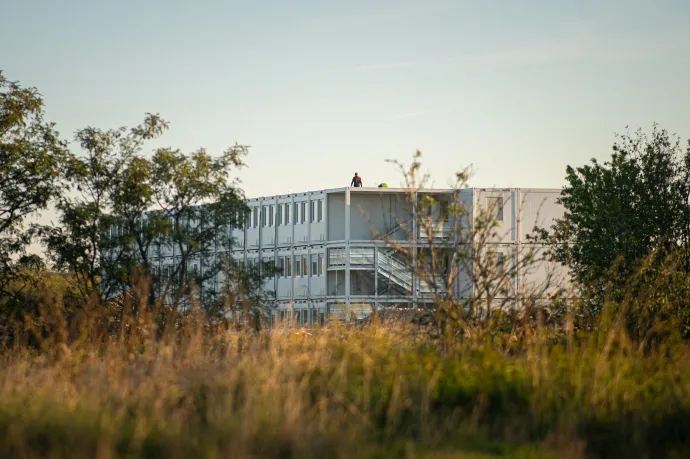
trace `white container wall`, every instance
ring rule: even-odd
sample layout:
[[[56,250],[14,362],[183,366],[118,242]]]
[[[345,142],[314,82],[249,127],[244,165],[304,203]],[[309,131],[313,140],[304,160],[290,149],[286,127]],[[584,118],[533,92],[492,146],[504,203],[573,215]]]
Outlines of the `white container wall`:
[[[272,320],[312,324],[329,311],[344,315],[365,316],[375,307],[410,307],[430,301],[429,286],[417,280],[405,259],[381,240],[384,236],[420,247],[429,246],[428,234],[412,231],[414,215],[409,190],[388,188],[341,188],[248,199],[249,212],[242,228],[229,228],[217,235],[215,261],[224,253],[250,266],[269,261],[274,261],[279,273],[265,279],[265,288],[276,295]],[[544,189],[469,189],[458,191],[467,214],[462,220],[462,227],[468,229],[480,211],[491,211],[498,222],[498,235],[485,250],[502,254],[508,264],[519,262],[522,253],[529,249],[527,237],[536,225],[548,229],[565,211],[557,202],[560,190]],[[561,285],[566,276],[564,268],[551,264],[542,264],[514,281],[513,290],[536,286],[556,278]],[[149,256],[155,267],[165,273],[172,268],[177,249],[161,240],[150,249]],[[472,263],[463,263],[451,291],[457,297],[462,298],[477,294],[472,278]],[[455,190],[423,190],[416,196],[431,195],[437,203],[429,210],[432,220],[444,214],[455,195]],[[450,240],[453,222],[448,221],[432,234],[435,244]],[[213,283],[203,287],[219,289],[223,280],[221,273]],[[192,259],[190,269],[206,269],[206,264]]]

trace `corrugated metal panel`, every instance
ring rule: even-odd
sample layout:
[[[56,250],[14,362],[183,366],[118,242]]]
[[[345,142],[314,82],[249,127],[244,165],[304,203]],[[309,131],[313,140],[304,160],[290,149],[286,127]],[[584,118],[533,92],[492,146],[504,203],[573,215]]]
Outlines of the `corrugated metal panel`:
[[[510,190],[488,189],[476,190],[477,196],[477,209],[474,215],[475,220],[479,216],[479,212],[493,212],[498,221],[498,226],[495,230],[496,234],[492,240],[495,242],[509,242],[513,233],[517,216],[512,201],[513,194]]]
[[[511,231],[511,241],[516,241],[517,215],[517,208],[518,210],[517,200],[518,194],[514,189],[511,193],[510,203],[511,209],[512,220]]]
[[[525,270],[521,274],[521,286],[527,294],[542,293],[548,295],[552,293],[557,289],[567,286],[568,278],[567,269],[559,263],[543,260],[547,249],[541,246],[527,245],[522,245],[520,253],[520,257],[526,257],[530,251],[534,254],[535,262],[525,266]]]
[[[257,248],[259,245],[259,228],[252,228],[247,230],[247,243],[246,247],[249,248]]]
[[[520,225],[519,233],[520,237],[520,241],[525,242],[527,234],[532,234],[535,226],[550,230],[555,220],[564,214],[564,208],[556,202],[561,192],[554,190],[549,191],[539,190],[520,190],[520,202],[521,206]]]

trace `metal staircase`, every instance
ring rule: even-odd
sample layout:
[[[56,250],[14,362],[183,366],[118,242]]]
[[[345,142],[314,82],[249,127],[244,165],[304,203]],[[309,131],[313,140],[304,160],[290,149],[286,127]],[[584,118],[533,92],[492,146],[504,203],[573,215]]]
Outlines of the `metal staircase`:
[[[412,297],[416,289],[417,294],[428,294],[433,293],[434,287],[425,282],[415,278],[412,273],[412,268],[399,251],[392,247],[379,247],[377,260],[378,290],[377,295],[405,296]],[[407,223],[401,223],[392,227],[383,235],[382,240],[389,241],[393,243],[404,243],[410,240],[412,233]],[[443,237],[446,229],[445,225],[439,225],[438,238]],[[439,277],[439,290],[443,291],[445,287],[443,279]]]
[[[386,248],[381,248],[378,253],[378,275],[388,280],[388,290],[392,289],[395,294],[402,295],[412,295],[413,289],[412,290],[413,277],[410,268],[404,263],[396,258],[394,249]]]
[[[388,284],[397,294],[408,295],[413,295],[413,279],[411,268],[401,261],[395,256],[396,252],[393,248],[380,248],[378,254],[378,276],[388,279]],[[426,282],[416,279],[414,282],[416,285],[417,293],[426,294],[433,293],[434,288]],[[446,289],[442,278],[439,278],[439,291],[442,292]]]
[[[406,225],[396,224],[384,235],[383,240],[400,241],[408,241],[410,238],[411,230],[406,223]]]

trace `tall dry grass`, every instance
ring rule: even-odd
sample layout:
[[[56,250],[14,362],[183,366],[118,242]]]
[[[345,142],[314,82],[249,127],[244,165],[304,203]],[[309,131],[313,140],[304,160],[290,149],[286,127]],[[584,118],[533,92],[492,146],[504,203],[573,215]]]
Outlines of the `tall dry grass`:
[[[336,457],[690,457],[687,436],[690,418],[690,345],[669,339],[652,347],[635,346],[615,321],[593,333],[575,334],[539,326],[521,337],[482,328],[451,345],[441,344],[422,327],[405,320],[379,319],[358,327],[335,324],[309,331],[282,328],[258,333],[207,321],[198,309],[183,317],[130,307],[113,312],[103,305],[84,308],[79,314],[66,314],[58,296],[48,296],[36,315],[27,320],[25,337],[2,351],[0,361],[0,457],[153,458]]]

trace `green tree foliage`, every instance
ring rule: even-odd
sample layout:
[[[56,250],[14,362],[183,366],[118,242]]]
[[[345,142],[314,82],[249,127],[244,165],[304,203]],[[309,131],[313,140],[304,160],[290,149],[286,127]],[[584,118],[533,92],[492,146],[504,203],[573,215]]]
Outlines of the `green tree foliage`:
[[[148,114],[137,127],[103,130],[91,126],[78,131],[74,141],[82,151],[71,153],[52,125],[44,121],[43,101],[37,90],[6,79],[0,71],[0,321],[9,325],[1,334],[10,336],[24,313],[38,307],[35,287],[43,282],[48,269],[40,256],[25,254],[36,233],[45,245],[56,276],[71,280],[64,285],[71,309],[91,304],[123,304],[153,306],[160,300],[167,306],[186,308],[197,300],[217,317],[232,311],[259,312],[268,304],[264,285],[273,268],[267,265],[258,270],[245,269],[242,262],[223,262],[217,251],[229,253],[234,243],[231,229],[242,225],[247,211],[242,191],[231,175],[242,166],[249,147],[236,144],[215,158],[203,149],[188,154],[169,148],[159,148],[151,157],[144,154],[146,144],[162,135],[169,125],[158,115]],[[57,225],[27,225],[26,218],[53,203],[57,212]],[[148,298],[135,298],[145,290]],[[227,280],[219,287],[218,280]]]
[[[129,272],[135,265],[132,255],[132,229],[151,203],[151,194],[145,177],[147,172],[146,161],[140,156],[145,141],[159,137],[167,127],[167,123],[157,115],[148,114],[142,124],[132,129],[101,130],[90,126],[77,132],[76,139],[84,151],[84,155],[70,155],[64,178],[66,192],[61,195],[56,204],[59,215],[59,227],[42,227],[44,238],[56,267],[70,270],[76,277],[80,293],[85,298],[98,291],[102,298],[108,298],[129,281]],[[113,238],[104,238],[114,224],[118,230]],[[101,259],[103,250],[108,251],[109,257]]]
[[[610,160],[601,163],[593,159],[590,164],[576,168],[567,166],[566,183],[559,202],[565,207],[565,215],[554,225],[555,258],[567,266],[584,291],[600,305],[605,298],[617,301],[640,290],[639,280],[650,276],[637,276],[638,269],[650,273],[649,263],[661,263],[672,254],[687,253],[690,240],[690,206],[688,202],[690,191],[690,148],[684,151],[678,138],[655,126],[650,138],[639,131],[617,137]],[[674,269],[687,273],[689,267],[687,257],[680,256],[674,264]],[[636,287],[629,284],[635,278]]]
[[[256,330],[261,328],[267,314],[273,305],[274,293],[265,288],[265,280],[274,278],[278,271],[273,260],[267,262],[262,261],[246,268],[242,259],[236,260],[228,253],[224,253],[219,256],[217,269],[220,273],[220,291],[218,297],[208,310],[210,317],[232,317],[236,313],[243,318],[244,325]]]
[[[220,157],[212,157],[203,148],[188,155],[177,150],[167,149],[158,149],[150,162],[152,195],[158,210],[157,216],[164,218],[165,232],[159,243],[175,252],[175,261],[166,276],[168,280],[166,287],[173,286],[173,291],[168,295],[169,287],[163,292],[175,307],[190,305],[195,289],[203,304],[208,305],[216,300],[215,288],[206,288],[220,271],[221,265],[214,255],[217,243],[228,249],[232,247],[231,228],[243,225],[247,209],[242,191],[232,177],[234,170],[242,166],[249,147],[236,145],[225,150]]]
[[[71,192],[61,196],[57,204],[60,227],[43,227],[43,235],[56,266],[69,271],[75,276],[83,300],[96,293],[101,300],[121,298],[124,293],[141,291],[131,288],[145,276],[152,284],[144,303],[152,306],[159,298],[176,308],[188,308],[196,299],[208,308],[219,301],[213,281],[222,267],[215,254],[217,243],[229,250],[233,244],[230,228],[242,225],[246,211],[243,193],[231,174],[243,165],[243,159],[249,148],[236,144],[217,158],[202,149],[189,154],[168,148],[157,149],[149,159],[142,153],[145,143],[162,135],[169,125],[160,116],[148,114],[142,124],[132,129],[102,130],[90,127],[79,131],[76,137],[85,154],[71,156],[64,176],[65,186]],[[137,306],[141,300],[131,302]]]
[[[45,314],[47,309],[59,308],[61,313],[71,319],[77,311],[76,303],[71,295],[75,290],[74,277],[67,273],[61,273],[48,269],[41,257],[35,254],[21,256],[14,266],[15,274],[3,288],[9,293],[0,296],[0,348],[10,345],[17,344],[28,339],[27,328],[33,322],[30,318],[41,314]]]
[[[9,284],[17,280],[25,270],[15,262],[16,258],[23,255],[32,238],[33,231],[26,224],[26,219],[30,214],[46,209],[51,199],[61,190],[58,177],[66,156],[65,144],[61,141],[53,123],[45,122],[43,100],[36,88],[24,88],[19,83],[7,80],[0,71],[0,294],[9,295],[14,289],[5,289]]]

